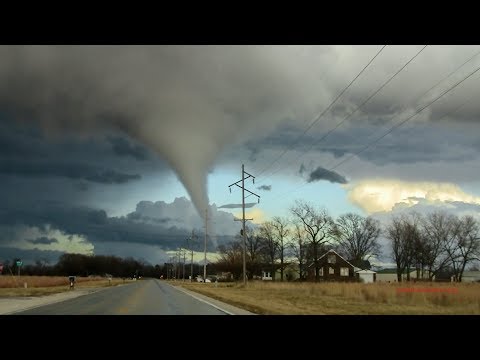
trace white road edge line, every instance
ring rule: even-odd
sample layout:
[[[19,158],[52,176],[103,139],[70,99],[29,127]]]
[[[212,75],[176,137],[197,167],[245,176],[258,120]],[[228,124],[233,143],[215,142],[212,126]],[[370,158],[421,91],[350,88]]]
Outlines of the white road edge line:
[[[178,287],[168,284],[169,285],[175,289],[184,293],[194,298],[211,306],[229,315],[237,315],[233,313],[221,308],[218,306],[209,302],[194,295]]]

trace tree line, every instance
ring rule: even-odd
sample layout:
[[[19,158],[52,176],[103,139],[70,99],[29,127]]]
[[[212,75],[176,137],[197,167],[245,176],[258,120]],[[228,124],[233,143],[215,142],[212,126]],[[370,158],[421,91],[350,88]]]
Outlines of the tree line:
[[[130,257],[126,258],[121,258],[116,256],[94,255],[88,255],[67,253],[60,256],[58,262],[51,266],[48,261],[44,259],[39,259],[33,264],[21,266],[20,271],[20,275],[53,276],[68,276],[72,275],[79,276],[101,276],[110,275],[116,277],[129,278],[142,276],[143,277],[159,277],[164,269],[159,265],[151,265],[142,260],[137,260]],[[11,262],[7,260],[4,264],[3,274],[9,274],[16,275],[19,273],[17,264],[18,258],[14,258]]]
[[[307,202],[297,200],[290,210],[291,218],[275,217],[270,221],[266,221],[255,228],[246,227],[246,251],[247,277],[258,276],[267,269],[274,275],[278,270],[280,279],[284,282],[286,269],[291,262],[297,263],[296,270],[300,281],[308,278],[307,266],[315,272],[311,275],[317,282],[320,277],[319,259],[328,249],[333,249],[355,266],[364,269],[370,269],[370,257],[382,255],[379,240],[383,236],[387,241],[387,253],[396,265],[398,282],[402,281],[402,274],[406,273],[410,281],[410,270],[417,270],[417,277],[432,279],[443,272],[450,272],[456,281],[461,281],[463,273],[467,265],[480,258],[479,223],[471,216],[458,217],[444,212],[436,212],[423,216],[416,213],[392,217],[390,223],[383,228],[377,219],[350,213],[344,214],[335,219],[323,208],[318,208]],[[241,278],[243,261],[243,235],[239,234],[233,242],[218,246],[219,259],[214,266],[219,270],[232,273],[236,279]]]

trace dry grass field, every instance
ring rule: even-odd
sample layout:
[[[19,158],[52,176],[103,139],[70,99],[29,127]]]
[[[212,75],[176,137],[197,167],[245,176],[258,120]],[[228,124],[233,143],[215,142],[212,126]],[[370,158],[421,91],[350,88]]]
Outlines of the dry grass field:
[[[68,277],[56,276],[12,276],[2,275],[0,278],[0,297],[25,296],[38,296],[52,294],[71,290],[70,289]],[[118,279],[114,278],[110,283],[107,278],[97,277],[77,277],[76,279],[75,288],[87,288],[111,286],[125,283],[122,279]]]
[[[290,283],[250,281],[245,288],[243,284],[229,283],[206,283],[172,282],[173,285],[178,285],[186,288],[259,314],[311,315],[315,314],[342,315],[364,315],[371,314],[394,315],[443,314],[480,314],[480,284],[476,283],[465,284],[439,283],[405,283],[401,284],[379,283],[370,284],[352,283]]]

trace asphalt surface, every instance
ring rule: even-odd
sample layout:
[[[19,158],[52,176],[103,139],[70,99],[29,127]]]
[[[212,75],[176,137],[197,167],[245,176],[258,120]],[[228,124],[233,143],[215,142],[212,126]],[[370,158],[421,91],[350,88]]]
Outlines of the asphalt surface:
[[[15,313],[17,315],[218,315],[235,314],[230,307],[223,308],[221,303],[214,301],[210,303],[209,298],[191,295],[159,280],[142,280],[131,284],[114,287],[57,303]]]

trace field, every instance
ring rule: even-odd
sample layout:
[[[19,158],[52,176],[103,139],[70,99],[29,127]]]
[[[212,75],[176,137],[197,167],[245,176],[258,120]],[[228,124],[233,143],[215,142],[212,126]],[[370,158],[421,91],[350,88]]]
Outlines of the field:
[[[229,283],[185,283],[176,281],[171,283],[259,314],[311,315],[316,314],[341,315],[354,314],[358,315],[377,314],[385,315],[450,314],[480,314],[480,284],[476,283],[465,284],[439,283],[404,283],[400,284],[378,283],[371,284],[351,283],[289,283],[250,281],[245,288],[243,284]]]
[[[71,290],[70,289],[68,277],[56,276],[14,276],[0,275],[0,297],[25,296],[38,296],[52,294]],[[75,288],[87,288],[111,286],[124,283],[123,279],[112,279],[110,283],[108,279],[100,277],[77,277],[76,279]]]

